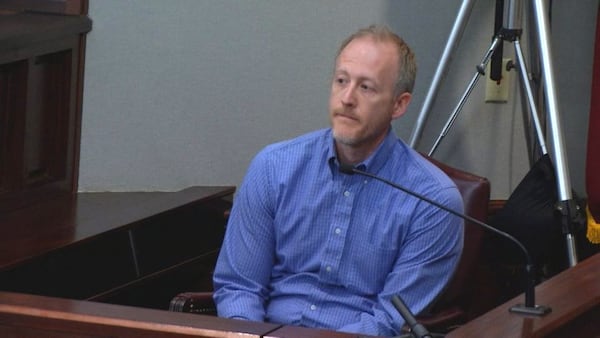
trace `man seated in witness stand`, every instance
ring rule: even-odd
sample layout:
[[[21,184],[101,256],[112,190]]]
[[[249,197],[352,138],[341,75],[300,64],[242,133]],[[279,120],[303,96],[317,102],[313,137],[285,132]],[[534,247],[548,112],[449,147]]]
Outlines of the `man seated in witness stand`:
[[[404,114],[410,101],[416,72],[414,56],[407,44],[387,27],[371,26],[356,33],[343,42],[336,56],[329,103],[331,128],[315,131],[293,139],[271,145],[259,152],[251,163],[234,201],[224,241],[214,274],[215,300],[220,317],[329,329],[345,332],[390,336],[398,334],[405,322],[391,303],[391,295],[399,295],[414,313],[422,312],[439,295],[451,277],[460,257],[463,243],[463,223],[461,219],[379,181],[362,176],[340,173],[340,164],[349,164],[402,185],[459,212],[463,211],[463,202],[455,185],[445,174],[395,136],[390,123]]]

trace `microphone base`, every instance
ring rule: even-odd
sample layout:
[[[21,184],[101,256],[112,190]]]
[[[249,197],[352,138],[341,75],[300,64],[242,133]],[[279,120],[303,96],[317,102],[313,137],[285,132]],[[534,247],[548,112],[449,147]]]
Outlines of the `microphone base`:
[[[550,307],[541,305],[536,305],[533,307],[526,306],[523,304],[519,304],[514,306],[509,309],[509,312],[528,315],[543,316],[551,312],[552,310]]]

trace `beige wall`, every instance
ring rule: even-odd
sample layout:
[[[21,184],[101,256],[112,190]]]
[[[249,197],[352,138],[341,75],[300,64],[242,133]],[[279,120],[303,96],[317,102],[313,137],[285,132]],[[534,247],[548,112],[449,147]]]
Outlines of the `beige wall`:
[[[355,29],[373,23],[385,23],[395,29],[413,46],[418,58],[419,70],[413,103],[407,115],[393,125],[397,135],[408,140],[461,3],[457,0],[308,0],[304,1],[230,0],[129,0],[91,0],[89,13],[94,23],[92,32],[88,35],[79,186],[81,191],[175,190],[192,185],[239,185],[252,155],[269,143],[328,126],[327,103],[330,70],[338,43]],[[527,170],[528,165],[518,92],[513,71],[509,100],[506,104],[485,104],[483,97],[485,84],[481,81],[471,95],[456,123],[437,151],[435,157],[448,163],[490,178],[493,198],[506,198]],[[553,44],[556,73],[572,186],[582,194],[593,41],[598,0],[580,0],[575,2],[553,1]],[[483,0],[476,3],[426,126],[419,150],[428,150],[466,87],[489,45],[493,31],[494,0]],[[512,58],[512,44],[506,44],[505,55]]]

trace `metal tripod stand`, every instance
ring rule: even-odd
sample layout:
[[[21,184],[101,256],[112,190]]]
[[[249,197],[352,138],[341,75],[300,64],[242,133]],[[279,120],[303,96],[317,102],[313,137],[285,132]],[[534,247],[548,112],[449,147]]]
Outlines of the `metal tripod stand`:
[[[549,25],[545,0],[532,0],[532,8],[537,29],[538,51],[541,63],[546,104],[548,128],[553,147],[553,157],[556,174],[559,201],[556,208],[561,214],[562,231],[565,236],[569,266],[577,265],[577,254],[575,238],[573,234],[577,220],[578,206],[573,198],[559,116],[549,35]],[[442,131],[429,153],[431,156],[441,141],[446,135],[456,119],[480,77],[484,75],[486,67],[492,56],[505,40],[514,44],[516,65],[519,71],[522,88],[525,93],[541,152],[546,155],[545,136],[541,125],[521,47],[520,40],[522,30],[521,25],[523,8],[520,0],[509,0],[504,9],[506,19],[503,26],[496,33],[490,47],[477,67],[477,71],[468,86],[455,109],[451,114]],[[424,125],[439,88],[441,81],[447,70],[448,63],[461,36],[473,6],[475,0],[464,0],[462,4],[432,82],[410,140],[410,145],[414,148],[420,140]]]

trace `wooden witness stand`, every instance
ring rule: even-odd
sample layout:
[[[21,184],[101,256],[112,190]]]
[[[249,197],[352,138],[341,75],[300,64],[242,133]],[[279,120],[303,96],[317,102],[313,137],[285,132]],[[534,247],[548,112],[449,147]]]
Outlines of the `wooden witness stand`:
[[[351,334],[263,323],[240,321],[192,314],[174,313],[158,310],[21,294],[0,292],[0,335],[11,337],[37,337],[41,336],[64,337],[87,337],[106,336],[135,337],[160,335],[164,337],[237,337],[329,337],[336,338],[357,337]],[[539,303],[552,307],[552,312],[544,317],[525,316],[509,313],[508,308],[523,300],[521,295],[448,334],[448,338],[484,337],[488,338],[501,337],[593,337],[600,332],[600,280],[600,254],[596,254],[538,286],[535,292]]]
[[[266,333],[274,331],[278,326],[273,324],[226,320],[214,317],[170,312],[166,311],[64,299],[0,292],[0,336],[5,337],[154,337],[228,337],[242,335],[249,337],[261,337]]]
[[[262,337],[345,338],[356,337],[356,335],[329,331],[285,326],[274,324],[226,319],[200,315],[170,312],[158,310],[45,297],[11,293],[0,292],[0,336],[25,338],[42,337],[198,337]]]
[[[492,338],[521,337],[525,338],[542,337],[554,338],[565,337],[598,337],[600,330],[600,253],[586,259],[575,266],[564,271],[550,279],[538,285],[535,290],[537,304],[548,306],[552,308],[552,312],[542,317],[520,315],[509,312],[509,308],[524,301],[524,295],[522,294],[449,333],[446,337],[451,338],[458,338],[481,337]]]
[[[296,327],[225,319],[200,315],[179,313],[133,307],[4,292],[0,292],[0,336],[17,337],[37,337],[41,336],[64,337],[88,337],[107,336],[130,337],[152,336],[171,337],[292,337],[316,337],[349,338],[357,335]],[[538,303],[552,307],[552,312],[544,317],[525,316],[509,313],[509,307],[523,300],[521,295],[457,329],[445,336],[449,338],[487,337],[524,337],[595,337],[600,331],[600,273],[600,254],[596,254],[536,287]]]

